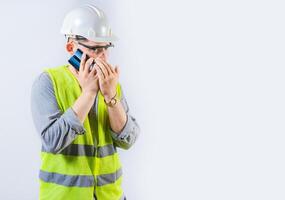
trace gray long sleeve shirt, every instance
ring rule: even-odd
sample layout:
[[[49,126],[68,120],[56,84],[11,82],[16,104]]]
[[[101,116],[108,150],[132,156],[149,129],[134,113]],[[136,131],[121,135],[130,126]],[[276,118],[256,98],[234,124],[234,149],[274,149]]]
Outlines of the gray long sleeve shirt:
[[[35,80],[32,86],[31,97],[31,108],[32,116],[37,132],[40,134],[43,148],[49,151],[49,152],[58,153],[70,144],[71,144],[78,134],[84,134],[86,130],[85,131],[83,124],[79,120],[71,107],[67,109],[64,113],[59,109],[55,95],[52,82],[49,76],[46,72],[42,72]],[[130,115],[129,108],[122,90],[122,97],[121,102],[127,115],[127,121],[120,133],[116,133],[110,130],[115,145],[124,149],[129,149],[133,145],[137,138],[140,131],[139,125],[134,117]],[[98,106],[98,95],[97,95],[94,103],[88,115],[96,117]]]

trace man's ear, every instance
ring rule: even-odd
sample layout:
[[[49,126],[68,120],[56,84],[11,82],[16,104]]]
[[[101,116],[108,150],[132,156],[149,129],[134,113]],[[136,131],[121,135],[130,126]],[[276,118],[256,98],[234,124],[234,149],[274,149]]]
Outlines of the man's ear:
[[[68,41],[70,42],[67,42],[66,47],[66,49],[69,54],[73,54],[74,52],[75,45],[74,44],[72,41]]]

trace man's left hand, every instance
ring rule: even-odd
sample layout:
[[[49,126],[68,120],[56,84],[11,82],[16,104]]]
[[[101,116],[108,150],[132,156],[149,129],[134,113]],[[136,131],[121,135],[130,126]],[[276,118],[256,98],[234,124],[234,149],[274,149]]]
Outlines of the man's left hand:
[[[95,60],[96,64],[95,65],[99,79],[99,84],[100,90],[106,101],[108,102],[115,96],[116,92],[116,87],[118,82],[119,76],[119,69],[117,65],[114,69],[112,65],[99,58],[96,59]]]

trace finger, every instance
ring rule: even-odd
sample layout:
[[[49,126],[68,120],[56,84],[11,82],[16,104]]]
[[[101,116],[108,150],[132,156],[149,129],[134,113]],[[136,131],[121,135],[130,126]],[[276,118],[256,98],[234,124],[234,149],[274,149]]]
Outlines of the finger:
[[[114,67],[110,64],[106,62],[105,62],[109,69],[112,73],[115,73]]]
[[[107,63],[109,67],[113,74],[114,73],[115,73],[114,67],[112,65]]]
[[[96,61],[104,76],[106,78],[109,74],[107,70],[102,62],[102,60],[101,59],[97,59],[97,61]]]
[[[100,61],[101,60],[96,60],[96,65],[99,69],[103,75],[104,78],[106,78],[108,74],[108,73],[103,65]]]
[[[85,71],[84,70],[86,59],[86,53],[83,53],[81,59],[79,71],[81,72]]]
[[[108,67],[108,63],[103,60],[100,60],[103,65],[108,73],[108,75],[112,74],[112,72],[109,66]]]
[[[99,79],[104,80],[104,75],[100,67],[96,64],[95,66],[97,73],[97,74],[99,78]]]
[[[94,58],[89,66],[89,72],[91,72],[94,67],[95,61],[94,60]]]
[[[97,73],[97,71],[94,64],[93,67],[90,72],[89,75],[90,76],[95,76]]]
[[[92,57],[88,59],[85,64],[84,73],[86,76],[89,72],[90,66],[92,63],[94,59],[94,57],[93,59]]]

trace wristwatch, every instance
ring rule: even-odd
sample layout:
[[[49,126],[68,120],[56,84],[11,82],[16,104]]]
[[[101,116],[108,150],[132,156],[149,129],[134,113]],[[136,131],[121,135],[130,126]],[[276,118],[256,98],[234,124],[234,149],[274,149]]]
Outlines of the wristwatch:
[[[117,104],[118,100],[116,97],[117,96],[117,92],[114,96],[114,98],[113,96],[109,102],[106,102],[105,98],[104,101],[105,102],[107,106],[112,107],[113,107]]]

